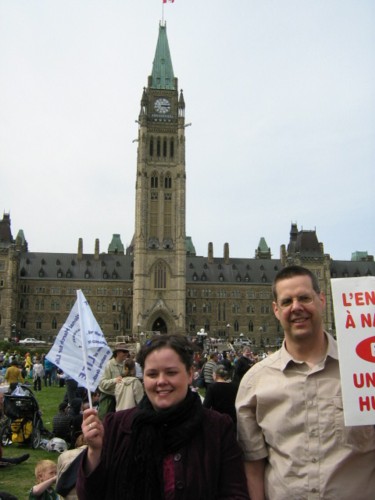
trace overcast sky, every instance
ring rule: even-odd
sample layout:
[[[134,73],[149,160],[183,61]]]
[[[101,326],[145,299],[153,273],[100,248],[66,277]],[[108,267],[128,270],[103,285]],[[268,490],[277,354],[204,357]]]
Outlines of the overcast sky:
[[[291,222],[297,223],[299,229],[315,230],[326,251],[335,259],[350,260],[353,251],[362,250],[375,254],[374,216],[375,212],[375,2],[371,0],[176,0],[163,8],[174,71],[186,101],[186,123],[193,123],[186,130],[187,232],[192,238],[198,255],[207,255],[208,242],[213,242],[215,256],[222,256],[224,243],[229,242],[231,257],[253,257],[260,238],[264,236],[275,258],[279,258],[281,244],[288,244]],[[82,236],[84,253],[93,253],[95,238],[100,238],[100,251],[107,251],[113,233],[119,233],[125,246],[130,243],[134,230],[136,151],[137,123],[142,92],[151,71],[162,13],[162,0],[0,0],[0,210],[11,215],[13,237],[23,228],[31,252],[75,252]]]

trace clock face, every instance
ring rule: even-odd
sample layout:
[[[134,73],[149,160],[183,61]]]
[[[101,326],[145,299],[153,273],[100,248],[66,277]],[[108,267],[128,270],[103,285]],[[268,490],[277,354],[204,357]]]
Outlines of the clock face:
[[[165,114],[169,112],[171,107],[169,100],[165,98],[159,98],[155,101],[154,106],[154,108],[157,113]]]

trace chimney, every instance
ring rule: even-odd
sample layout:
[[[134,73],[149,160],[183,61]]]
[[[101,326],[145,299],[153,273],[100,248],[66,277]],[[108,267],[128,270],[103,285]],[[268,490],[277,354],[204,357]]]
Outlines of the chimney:
[[[78,243],[78,254],[77,256],[78,260],[82,260],[83,256],[83,239],[81,238],[79,238]]]
[[[225,264],[229,264],[229,243],[225,243],[224,246],[224,262]]]
[[[284,267],[286,266],[287,256],[286,248],[285,244],[282,244],[280,247],[280,258],[282,266]]]
[[[95,240],[95,249],[94,260],[99,260],[99,240],[97,237]]]
[[[208,262],[209,264],[213,264],[214,257],[213,254],[213,244],[211,241],[208,245]]]

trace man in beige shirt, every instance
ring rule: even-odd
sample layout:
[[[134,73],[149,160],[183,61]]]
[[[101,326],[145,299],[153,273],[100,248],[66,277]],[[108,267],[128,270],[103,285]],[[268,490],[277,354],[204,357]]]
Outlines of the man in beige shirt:
[[[375,498],[375,426],[344,427],[344,420],[337,348],[336,341],[323,330],[323,315],[325,300],[315,276],[307,269],[297,266],[291,266],[279,271],[273,286],[273,309],[284,330],[285,339],[281,349],[255,365],[243,377],[237,396],[238,440],[243,449],[249,492],[252,500],[319,500],[344,500],[348,499],[367,500]]]
[[[116,408],[115,389],[117,383],[121,382],[124,368],[124,362],[129,356],[129,351],[125,343],[117,343],[113,352],[113,357],[108,362],[105,368],[99,384],[100,395],[98,415],[102,420],[108,412],[115,412]]]

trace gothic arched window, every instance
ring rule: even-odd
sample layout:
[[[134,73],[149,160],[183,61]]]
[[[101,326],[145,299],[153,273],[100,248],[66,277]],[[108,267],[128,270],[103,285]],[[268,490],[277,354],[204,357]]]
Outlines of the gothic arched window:
[[[151,188],[158,188],[158,176],[156,172],[154,172],[151,177]]]
[[[164,289],[166,288],[167,272],[166,266],[164,263],[160,262],[155,266],[154,275],[154,286],[155,288]]]
[[[172,187],[172,182],[171,175],[168,173],[167,173],[164,179],[164,187],[167,189],[171,189]]]

